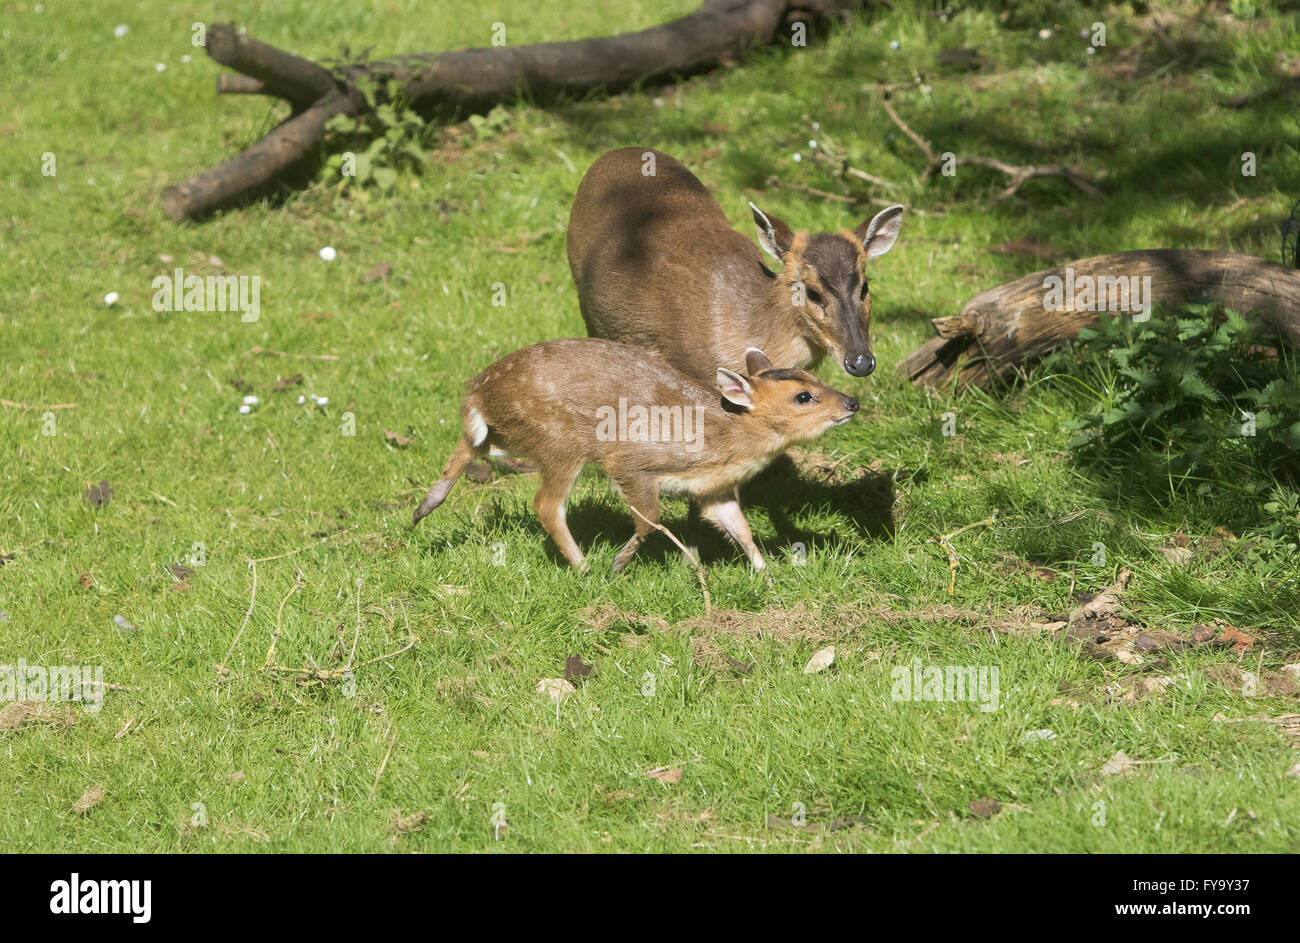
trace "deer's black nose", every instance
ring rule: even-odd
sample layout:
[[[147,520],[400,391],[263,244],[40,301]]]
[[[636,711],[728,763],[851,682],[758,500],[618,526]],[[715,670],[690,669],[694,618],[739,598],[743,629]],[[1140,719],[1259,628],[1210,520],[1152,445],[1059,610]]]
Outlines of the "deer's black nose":
[[[847,372],[853,376],[862,377],[868,376],[874,371],[876,364],[874,356],[869,353],[845,356],[844,367]]]
[[[859,410],[859,401],[855,398],[847,398],[845,402],[845,407],[849,412],[854,413]]]

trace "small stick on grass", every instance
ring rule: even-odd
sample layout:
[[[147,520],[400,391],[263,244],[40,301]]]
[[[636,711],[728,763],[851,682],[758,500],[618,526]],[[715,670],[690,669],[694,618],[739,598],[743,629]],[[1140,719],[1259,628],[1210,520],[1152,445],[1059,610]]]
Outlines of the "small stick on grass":
[[[230,670],[226,667],[251,618],[255,602],[257,585],[257,575],[256,560],[249,559],[249,564],[252,571],[252,588],[250,596],[250,602],[243,622],[221,663],[216,666],[218,675],[225,676]]]
[[[5,399],[0,399],[0,405],[13,408],[26,409],[60,410],[64,409],[77,408],[79,404],[75,403],[70,403],[56,404],[45,406],[35,406]]]
[[[701,586],[703,595],[706,615],[711,614],[711,597],[707,586],[704,569],[698,557],[683,544],[669,529],[655,521],[651,521],[636,508],[629,504],[630,508],[636,516],[664,534],[680,549],[692,566]]]
[[[953,165],[976,166],[997,171],[1012,178],[1010,185],[998,195],[998,199],[1005,199],[1016,194],[1022,185],[1032,179],[1046,177],[1061,177],[1089,196],[1100,198],[1103,194],[1088,177],[1063,164],[1033,165],[1011,165],[995,158],[980,156],[953,156]],[[923,184],[944,162],[941,155],[936,155],[932,145],[906,124],[886,98],[882,97],[881,104],[892,121],[922,152],[928,165],[918,178]]]
[[[935,538],[931,538],[932,542],[937,542],[946,551],[950,573],[949,596],[955,595],[955,584],[956,572],[959,565],[959,557],[949,541],[961,534],[977,527],[990,526],[996,522],[998,515],[996,508],[992,515],[984,520],[968,524],[948,534]]]
[[[388,749],[378,769],[375,779],[369,792],[368,798],[373,799],[383,773],[397,739],[397,733],[394,729],[393,731],[391,721],[387,732],[392,731]]]
[[[276,626],[272,638],[271,644],[267,652],[263,670],[269,669],[275,649],[282,634],[282,618],[283,610],[290,597],[305,585],[300,579],[296,578],[294,584],[282,600],[277,613]]]
[[[341,358],[335,355],[326,355],[304,354],[285,352],[267,349],[260,346],[251,347],[248,353],[264,355],[271,355],[290,358],[316,360],[337,361]]]

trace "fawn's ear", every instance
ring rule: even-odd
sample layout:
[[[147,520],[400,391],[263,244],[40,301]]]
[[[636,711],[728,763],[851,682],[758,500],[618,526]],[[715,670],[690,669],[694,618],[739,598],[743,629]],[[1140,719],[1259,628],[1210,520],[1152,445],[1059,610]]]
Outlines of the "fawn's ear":
[[[855,235],[860,239],[869,258],[883,255],[891,249],[899,234],[904,206],[894,205],[886,208],[869,220],[865,221],[854,230]]]
[[[783,261],[793,242],[793,232],[787,224],[775,216],[765,213],[750,201],[749,206],[753,215],[758,241],[765,251],[779,261]]]
[[[745,357],[747,374],[751,377],[756,377],[766,371],[773,369],[773,365],[761,349],[751,347],[746,350]]]
[[[754,389],[746,379],[733,371],[720,367],[717,371],[717,385],[724,399],[736,406],[750,410],[754,406],[753,399]]]

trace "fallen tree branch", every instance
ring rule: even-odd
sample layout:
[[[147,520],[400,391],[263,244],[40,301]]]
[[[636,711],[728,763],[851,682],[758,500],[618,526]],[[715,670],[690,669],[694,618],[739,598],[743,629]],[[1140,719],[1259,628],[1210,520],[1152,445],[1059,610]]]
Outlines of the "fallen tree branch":
[[[1024,183],[1032,179],[1048,177],[1061,177],[1089,196],[1101,197],[1102,193],[1090,178],[1063,164],[1029,165],[1015,165],[993,158],[975,155],[959,156],[954,154],[951,162],[953,166],[975,166],[994,170],[1012,178],[1009,186],[999,194],[998,199],[1006,199],[1016,194]],[[936,154],[931,144],[907,124],[898,114],[887,97],[881,97],[881,104],[892,121],[922,152],[928,164],[917,180],[924,182],[945,163],[942,154]]]
[[[937,333],[902,362],[898,368],[916,385],[990,387],[1011,377],[1019,369],[1076,338],[1081,328],[1097,326],[1100,308],[1114,310],[1111,297],[1090,310],[1075,303],[1079,295],[1070,296],[1060,310],[1049,304],[1048,279],[1059,279],[1063,285],[1082,286],[1086,278],[1094,287],[1104,281],[1131,302],[1119,310],[1132,309],[1129,286],[1144,284],[1142,304],[1172,307],[1191,302],[1216,301],[1243,314],[1255,313],[1258,328],[1300,348],[1300,271],[1253,256],[1218,251],[1157,249],[1115,253],[1078,260],[1032,274],[974,295],[956,316],[931,319]]]
[[[288,101],[293,111],[286,120],[242,154],[162,193],[164,209],[176,220],[192,219],[258,192],[314,157],[324,137],[326,124],[334,115],[362,116],[371,106],[361,88],[375,88],[374,104],[390,100],[384,90],[392,84],[403,103],[426,117],[464,117],[525,94],[535,101],[581,95],[600,88],[610,93],[643,82],[707,71],[744,53],[753,45],[773,42],[788,23],[845,15],[862,0],[707,0],[693,14],[635,33],[515,47],[506,46],[393,56],[387,59],[328,68],[237,32],[234,24],[212,24],[205,33],[208,56],[240,74],[218,78],[217,89],[220,94],[266,94]]]

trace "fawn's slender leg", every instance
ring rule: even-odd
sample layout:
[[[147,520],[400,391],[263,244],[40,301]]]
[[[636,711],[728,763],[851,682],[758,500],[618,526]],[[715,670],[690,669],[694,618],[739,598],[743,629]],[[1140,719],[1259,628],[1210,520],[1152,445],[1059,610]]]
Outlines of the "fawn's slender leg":
[[[752,533],[739,504],[738,493],[734,492],[728,496],[719,496],[706,502],[701,510],[702,516],[716,526],[740,546],[750,560],[756,571],[764,571],[766,564],[753,539]]]
[[[439,481],[428,492],[426,497],[414,513],[413,524],[417,524],[426,515],[443,503],[456,481],[479,451],[466,440],[462,438],[442,471]]]
[[[646,537],[655,529],[653,525],[658,522],[660,509],[658,483],[651,479],[625,477],[617,480],[620,492],[627,503],[645,517],[633,514],[635,530],[633,535],[620,550],[612,564],[609,572],[610,576],[617,574],[626,566]]]
[[[535,509],[543,526],[572,566],[585,573],[587,567],[586,560],[567,527],[565,512],[565,502],[582,467],[578,464],[563,467],[543,466],[541,470],[541,483],[534,500]]]

